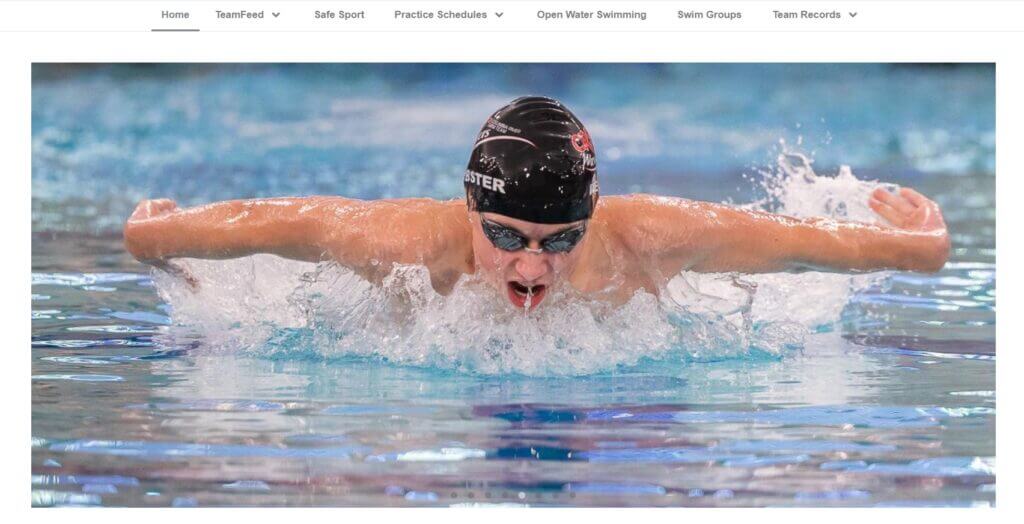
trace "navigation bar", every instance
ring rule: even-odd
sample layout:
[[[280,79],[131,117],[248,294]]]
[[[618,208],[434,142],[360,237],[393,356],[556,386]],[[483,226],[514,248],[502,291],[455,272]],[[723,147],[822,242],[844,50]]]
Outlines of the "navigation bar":
[[[102,2],[45,1],[0,3],[0,31],[155,31],[178,32],[213,31],[547,31],[825,31],[1024,31],[1024,16],[992,16],[1010,10],[1020,14],[1021,5],[995,1],[955,1],[933,2],[908,1],[876,2],[772,1],[716,1],[706,0],[654,1],[604,0],[500,1],[434,0],[408,1],[367,0],[357,1],[156,1],[148,2]]]

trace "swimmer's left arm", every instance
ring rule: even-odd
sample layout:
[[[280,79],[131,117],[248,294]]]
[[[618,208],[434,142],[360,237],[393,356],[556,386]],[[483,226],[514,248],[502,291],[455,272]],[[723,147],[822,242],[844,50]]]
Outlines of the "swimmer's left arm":
[[[658,261],[663,274],[673,275],[683,270],[706,272],[792,272],[808,270],[833,271],[872,271],[889,269],[932,272],[943,268],[949,253],[949,236],[938,205],[912,189],[904,188],[896,195],[880,189],[873,192],[869,205],[891,225],[882,225],[839,221],[822,218],[803,219],[770,213],[744,210],[725,205],[659,197],[638,197],[635,216],[642,233],[638,254],[648,254]]]

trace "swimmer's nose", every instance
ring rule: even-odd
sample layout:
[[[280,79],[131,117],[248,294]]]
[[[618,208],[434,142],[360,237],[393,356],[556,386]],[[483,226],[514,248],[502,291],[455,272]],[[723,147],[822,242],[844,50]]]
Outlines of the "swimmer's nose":
[[[530,282],[535,281],[546,274],[548,270],[548,266],[544,254],[528,253],[523,253],[518,258],[515,265],[515,269],[524,280]]]

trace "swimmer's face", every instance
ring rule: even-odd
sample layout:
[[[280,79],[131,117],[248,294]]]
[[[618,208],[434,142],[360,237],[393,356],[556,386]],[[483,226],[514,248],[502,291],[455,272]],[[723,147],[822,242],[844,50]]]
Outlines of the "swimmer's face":
[[[481,271],[481,275],[504,295],[514,307],[524,308],[529,297],[531,311],[542,302],[549,288],[569,274],[581,258],[587,235],[583,236],[573,249],[565,253],[539,252],[523,250],[507,251],[499,248],[484,234],[483,225],[485,221],[513,230],[520,236],[529,240],[528,248],[535,251],[541,248],[541,241],[565,231],[577,229],[584,225],[584,221],[562,224],[543,224],[524,221],[498,214],[470,212],[473,248],[477,266]]]

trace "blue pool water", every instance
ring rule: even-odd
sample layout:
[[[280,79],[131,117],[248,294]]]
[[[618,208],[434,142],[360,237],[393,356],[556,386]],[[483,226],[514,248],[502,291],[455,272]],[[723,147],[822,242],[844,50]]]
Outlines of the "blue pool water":
[[[35,66],[33,83],[32,488],[34,505],[170,506],[255,505],[628,505],[653,506],[991,505],[995,503],[995,422],[994,67],[987,66],[797,65],[365,65],[347,66]],[[802,215],[840,208],[856,218],[860,185],[830,178],[848,164],[857,177],[913,186],[942,204],[954,243],[951,261],[938,274],[888,273],[850,279],[828,275],[742,277],[758,289],[750,298],[724,277],[683,276],[673,287],[671,306],[641,296],[618,312],[555,304],[539,319],[498,312],[446,338],[437,334],[470,306],[429,296],[411,311],[393,294],[368,291],[341,270],[260,257],[230,262],[188,261],[204,283],[199,296],[132,261],[121,249],[119,228],[138,199],[166,195],[186,206],[217,199],[319,193],[361,197],[458,196],[467,144],[487,114],[506,100],[525,93],[551,94],[566,101],[592,129],[604,193],[642,191],[719,201],[750,202],[766,197],[765,185],[786,190],[762,206]],[[811,155],[820,178],[811,186],[797,185],[776,167],[780,151]],[[416,272],[397,280],[415,290]]]

